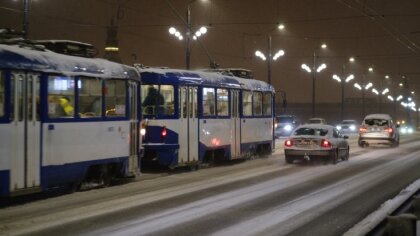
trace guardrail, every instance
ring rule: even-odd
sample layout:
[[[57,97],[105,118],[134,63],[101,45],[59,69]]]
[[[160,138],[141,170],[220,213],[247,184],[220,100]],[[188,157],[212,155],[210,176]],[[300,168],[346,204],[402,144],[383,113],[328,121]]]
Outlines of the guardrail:
[[[344,236],[362,235],[373,236],[380,236],[384,235],[389,236],[420,236],[420,179],[419,179],[403,190],[394,198],[385,202],[385,203],[381,205],[379,209],[372,213],[345,233]]]

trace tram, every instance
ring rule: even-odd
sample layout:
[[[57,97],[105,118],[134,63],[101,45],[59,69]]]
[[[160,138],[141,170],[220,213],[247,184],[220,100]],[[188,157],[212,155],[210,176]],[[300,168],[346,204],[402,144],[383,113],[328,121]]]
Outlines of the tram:
[[[138,96],[140,80],[138,72],[135,68],[101,59],[92,58],[76,48],[86,48],[86,44],[58,42],[50,41],[50,45],[59,46],[60,50],[70,55],[72,50],[82,52],[79,56],[60,54],[46,49],[45,45],[24,41],[17,44],[0,44],[0,196],[14,196],[50,190],[60,187],[75,188],[86,181],[106,182],[115,177],[129,177],[138,175],[140,150],[139,127]]]
[[[178,70],[163,68],[149,68],[137,66],[142,78],[141,97],[143,120],[142,125],[146,132],[143,138],[144,155],[142,159],[144,163],[153,162],[172,168],[183,166],[195,166],[205,163],[221,160],[232,160],[270,154],[274,148],[274,140],[273,129],[275,92],[272,86],[264,82],[252,79],[247,79],[214,72]]]

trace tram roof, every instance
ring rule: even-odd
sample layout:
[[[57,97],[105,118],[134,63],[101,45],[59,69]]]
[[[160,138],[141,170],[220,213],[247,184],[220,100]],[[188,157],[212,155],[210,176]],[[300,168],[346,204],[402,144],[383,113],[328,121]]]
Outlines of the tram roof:
[[[213,72],[195,71],[175,69],[159,68],[139,68],[141,74],[142,82],[147,83],[156,83],[169,84],[202,85],[218,87],[239,88],[253,90],[270,91],[274,91],[274,88],[272,86],[265,82],[253,79],[247,79],[226,75],[220,74],[222,73]]]
[[[16,45],[0,45],[0,68],[3,69],[29,70],[34,71],[39,71],[64,74],[71,76],[91,76],[107,78],[139,78],[138,72],[135,68],[103,59],[97,58],[88,58],[66,55],[57,53],[47,50],[41,50],[33,49],[33,46],[24,47]]]

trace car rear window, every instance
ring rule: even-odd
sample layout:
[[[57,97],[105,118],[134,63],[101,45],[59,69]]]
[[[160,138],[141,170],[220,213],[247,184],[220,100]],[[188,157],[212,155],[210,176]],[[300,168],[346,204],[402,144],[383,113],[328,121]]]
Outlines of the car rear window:
[[[311,119],[307,122],[310,124],[319,124],[323,123],[323,121],[319,119]]]
[[[384,126],[389,125],[389,124],[388,120],[384,119],[366,119],[365,122],[366,125],[372,126],[376,125],[377,126]]]
[[[295,130],[294,135],[298,136],[305,135],[321,136],[325,136],[328,132],[328,130],[327,129],[317,128],[297,128],[299,129]]]
[[[293,123],[294,119],[291,117],[277,117],[277,122],[280,123]]]

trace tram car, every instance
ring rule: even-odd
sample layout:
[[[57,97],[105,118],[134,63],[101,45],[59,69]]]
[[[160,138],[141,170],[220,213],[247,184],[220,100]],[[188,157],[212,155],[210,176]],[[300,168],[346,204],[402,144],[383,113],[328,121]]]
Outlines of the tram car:
[[[139,117],[137,104],[140,80],[138,72],[135,68],[115,63],[102,59],[60,54],[49,50],[44,46],[25,41],[23,43],[11,45],[0,44],[0,196],[7,197],[45,191],[58,188],[75,188],[86,181],[106,182],[115,177],[123,177],[136,176],[139,172],[139,147],[140,143],[138,131]],[[51,41],[50,44],[59,45],[63,52],[70,53],[78,47],[84,48],[86,44],[58,42]]]
[[[205,163],[223,160],[230,160],[270,154],[274,147],[273,125],[274,113],[274,90],[272,86],[264,82],[252,79],[247,79],[211,72],[139,67],[142,79],[141,92],[141,97],[143,121],[142,126],[146,131],[143,137],[144,156],[142,158],[143,162],[157,162],[161,165],[173,168],[181,166],[195,166]]]

